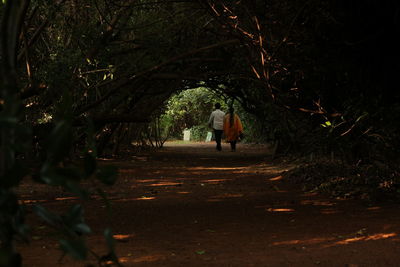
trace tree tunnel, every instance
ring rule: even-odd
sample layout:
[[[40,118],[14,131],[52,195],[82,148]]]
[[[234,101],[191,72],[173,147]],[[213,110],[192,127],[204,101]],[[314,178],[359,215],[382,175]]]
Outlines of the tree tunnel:
[[[160,131],[163,126],[160,119],[174,102],[179,103],[181,94],[206,87],[200,98],[186,104],[205,112],[214,97],[222,97],[225,104],[233,102],[249,117],[248,123],[254,131],[253,142],[273,142],[279,144],[278,152],[283,155],[294,153],[301,157],[308,155],[330,155],[355,164],[386,164],[399,160],[400,92],[392,86],[398,83],[399,57],[396,35],[399,29],[400,4],[396,1],[292,0],[184,0],[180,1],[170,0],[92,0],[88,1],[68,0],[50,1],[4,0],[0,2],[0,239],[0,265],[7,261],[8,266],[19,266],[20,256],[14,251],[13,240],[24,232],[23,211],[13,190],[27,176],[42,184],[60,186],[84,198],[85,194],[77,184],[95,175],[101,182],[109,185],[115,183],[115,169],[98,167],[96,159],[106,153],[117,153],[122,142],[139,141],[151,137],[150,131]],[[36,212],[47,219],[55,219],[40,207]],[[70,211],[81,220],[79,207]],[[169,120],[186,120],[182,117],[170,115]],[[111,240],[110,233],[106,232],[106,239]]]
[[[344,154],[349,147],[358,155],[364,144],[381,146],[384,135],[385,142],[396,142],[393,126],[382,128],[382,119],[388,125],[397,125],[393,114],[399,94],[389,89],[399,62],[394,59],[398,52],[393,46],[392,31],[398,28],[397,3],[383,4],[371,0],[366,3],[345,3],[341,1],[298,1],[294,3],[287,1],[178,1],[129,1],[123,5],[116,1],[93,1],[84,5],[75,1],[62,1],[54,3],[40,3],[4,1],[1,6],[2,24],[2,98],[4,103],[18,99],[23,112],[9,116],[20,116],[33,132],[36,140],[46,139],[44,134],[61,120],[67,120],[73,128],[76,144],[84,144],[89,124],[99,144],[104,144],[125,124],[132,124],[135,130],[152,120],[172,95],[183,90],[205,87],[240,104],[245,111],[259,118],[267,140],[280,141],[285,150],[318,150],[322,153],[333,151]],[[378,109],[383,118],[373,112]]]

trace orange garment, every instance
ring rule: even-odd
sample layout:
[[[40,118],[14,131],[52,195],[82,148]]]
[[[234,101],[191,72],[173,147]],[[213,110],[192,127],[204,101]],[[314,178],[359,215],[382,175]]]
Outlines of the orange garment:
[[[227,142],[233,141],[237,141],[240,134],[241,133],[243,132],[243,127],[240,119],[238,115],[236,114],[234,114],[234,119],[233,124],[234,125],[230,126],[230,113],[227,113],[224,118],[224,126],[223,124],[225,138]]]

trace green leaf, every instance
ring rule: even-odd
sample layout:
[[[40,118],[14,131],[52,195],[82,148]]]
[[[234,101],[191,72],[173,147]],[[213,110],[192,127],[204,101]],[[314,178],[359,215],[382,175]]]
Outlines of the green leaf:
[[[117,266],[123,266],[119,263],[118,258],[115,252],[115,240],[112,233],[111,229],[108,228],[104,230],[104,235],[107,247],[108,247],[108,252],[106,255],[102,256],[102,260],[107,261],[105,262],[109,261],[113,262]]]
[[[42,206],[40,205],[37,205],[33,206],[33,211],[40,217],[45,220],[49,224],[54,226],[60,224],[61,220],[61,218],[57,215],[50,212]]]
[[[87,249],[85,244],[83,240],[79,239],[75,240],[67,240],[61,239],[59,242],[62,250],[73,257],[74,258],[79,260],[83,260],[86,259],[88,250]]]
[[[104,238],[105,236],[106,243],[110,251],[113,252],[115,251],[115,241],[113,237],[113,233],[112,233],[111,229],[107,228],[106,230],[105,228],[104,234]]]
[[[82,205],[78,204],[74,204],[69,210],[66,216],[66,220],[68,223],[81,222],[83,218],[83,210]]]
[[[205,254],[207,252],[203,250],[198,250],[200,251],[196,251],[196,254],[201,255]]]
[[[71,207],[68,212],[64,217],[63,215],[63,222],[67,228],[68,231],[72,230],[76,233],[83,234],[87,234],[91,233],[91,230],[89,226],[85,223],[84,222],[84,214],[82,206],[80,204],[76,204]]]
[[[76,224],[73,228],[75,231],[83,234],[90,234],[92,232],[90,227],[87,224],[83,223],[78,223],[80,224]]]
[[[74,187],[68,187],[69,185],[74,186],[74,182],[75,184],[80,181],[81,177],[78,169],[73,167],[69,168],[62,168],[54,167],[49,164],[44,164],[41,170],[41,180],[46,183],[50,185],[63,186],[67,188],[74,189],[76,188]]]
[[[56,168],[52,167],[47,164],[46,164],[44,165],[43,166],[40,175],[40,181],[41,181],[49,185],[60,186],[65,186],[66,182],[66,180],[64,176],[58,174]]]

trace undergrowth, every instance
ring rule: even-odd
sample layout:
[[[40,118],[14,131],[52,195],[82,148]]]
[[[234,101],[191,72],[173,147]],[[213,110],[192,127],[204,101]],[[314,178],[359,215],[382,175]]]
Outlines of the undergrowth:
[[[383,164],[365,164],[361,165],[351,164],[346,164],[339,161],[320,160],[316,162],[303,164],[289,171],[284,174],[287,180],[297,184],[301,184],[305,191],[317,192],[327,194],[332,197],[344,199],[360,199],[375,202],[393,201],[400,202],[400,167]]]

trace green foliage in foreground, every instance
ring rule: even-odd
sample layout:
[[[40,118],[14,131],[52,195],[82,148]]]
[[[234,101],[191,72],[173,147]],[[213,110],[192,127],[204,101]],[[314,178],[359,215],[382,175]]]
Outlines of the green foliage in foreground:
[[[18,110],[19,101],[5,101],[4,108],[0,114],[0,124],[2,156],[2,166],[0,180],[0,266],[21,266],[22,258],[14,248],[15,239],[30,241],[30,226],[25,223],[25,211],[31,209],[58,233],[60,247],[65,253],[78,260],[86,260],[90,250],[85,243],[85,237],[91,233],[90,226],[85,223],[82,205],[73,205],[65,214],[58,214],[40,205],[36,205],[32,207],[23,205],[18,203],[18,197],[14,189],[18,187],[22,180],[31,177],[37,182],[51,186],[61,187],[71,194],[79,196],[83,200],[88,199],[90,193],[80,186],[80,182],[94,178],[106,185],[115,184],[117,171],[113,166],[97,167],[96,156],[96,148],[89,146],[95,142],[88,140],[81,160],[69,161],[73,141],[72,124],[70,113],[69,97],[67,93],[58,107],[56,120],[52,129],[47,136],[44,161],[37,165],[32,166],[25,159],[29,154],[20,148],[27,148],[30,144],[27,137],[31,130],[28,126],[22,127],[20,123],[18,114],[11,111]],[[109,249],[108,258],[119,264],[112,243],[112,235],[107,234],[111,230],[105,230],[106,242]],[[101,190],[97,189],[100,195],[106,196]],[[88,139],[92,139],[93,135],[88,135]],[[21,134],[15,134],[17,129]],[[97,256],[100,263],[101,256]]]
[[[33,148],[34,124],[26,120],[28,113],[19,96],[21,89],[17,75],[15,54],[19,46],[17,41],[20,34],[20,28],[16,27],[16,22],[23,19],[29,3],[21,1],[7,1],[1,22],[0,45],[0,267],[17,267],[22,266],[23,261],[22,257],[15,248],[16,240],[30,241],[30,227],[25,221],[26,210],[32,210],[56,231],[60,237],[59,243],[62,251],[76,259],[82,260],[86,259],[90,251],[85,244],[85,237],[91,233],[91,228],[85,223],[82,205],[74,205],[64,215],[53,212],[40,205],[31,206],[20,204],[17,189],[24,179],[32,178],[35,182],[61,188],[70,193],[79,197],[83,200],[88,198],[89,192],[81,187],[80,183],[89,179],[97,179],[100,183],[111,185],[115,182],[117,173],[115,168],[97,166],[96,157],[97,157],[92,124],[86,123],[86,138],[83,152],[73,155],[73,145],[76,140],[73,128],[73,99],[68,89],[58,91],[60,101],[53,104],[53,114],[43,138],[42,158],[37,158]],[[106,258],[119,265],[115,252],[111,231],[106,229],[105,238],[108,250]],[[103,256],[98,256],[92,252],[98,259],[99,265],[103,264]],[[103,192],[98,189],[99,194],[105,196]]]

